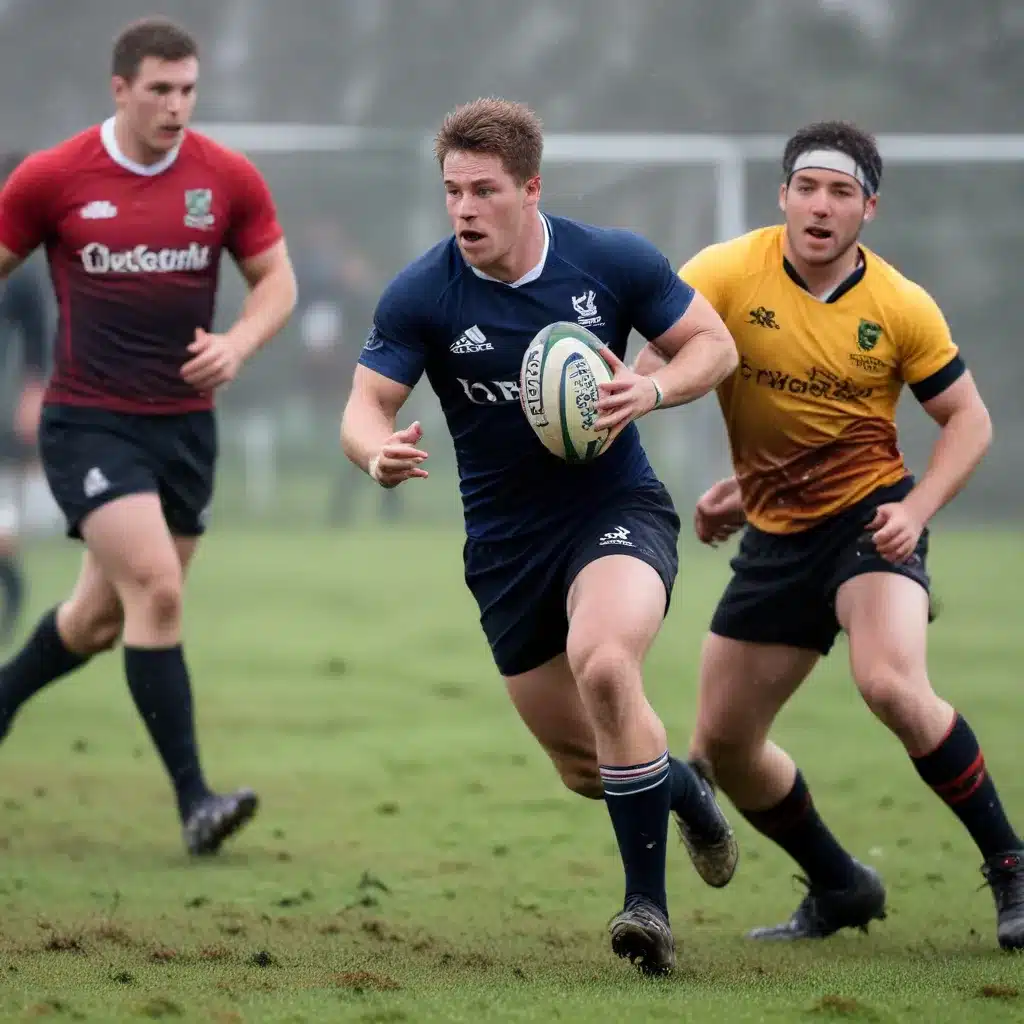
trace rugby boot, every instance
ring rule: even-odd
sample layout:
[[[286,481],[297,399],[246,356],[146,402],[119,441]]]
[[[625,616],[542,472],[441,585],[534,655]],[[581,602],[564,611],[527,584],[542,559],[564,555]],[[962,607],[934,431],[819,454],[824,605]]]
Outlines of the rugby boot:
[[[677,812],[672,811],[680,839],[686,848],[694,868],[705,883],[718,889],[727,885],[735,873],[739,852],[734,832],[716,799],[715,790],[707,765],[697,758],[688,762],[704,791],[705,799],[713,819],[713,825],[698,830]]]
[[[997,938],[1000,946],[1005,950],[1024,950],[1024,851],[1019,850],[993,856],[986,860],[981,869],[983,875],[992,891],[997,911]]]
[[[631,962],[643,973],[649,975],[663,975],[671,972],[675,964],[675,942],[666,914],[652,901],[642,896],[628,898],[623,910],[609,924],[612,949],[616,955]]]
[[[858,928],[866,933],[871,920],[885,920],[886,892],[879,874],[872,868],[855,861],[857,878],[854,884],[844,889],[827,889],[813,885],[805,879],[798,879],[808,887],[807,893],[789,920],[779,925],[757,928],[748,933],[748,938],[764,940],[824,939],[844,928]]]
[[[195,856],[215,854],[223,842],[249,821],[255,814],[258,807],[258,797],[251,789],[243,788],[228,794],[211,794],[199,802],[189,814],[183,825],[183,838],[189,853]]]

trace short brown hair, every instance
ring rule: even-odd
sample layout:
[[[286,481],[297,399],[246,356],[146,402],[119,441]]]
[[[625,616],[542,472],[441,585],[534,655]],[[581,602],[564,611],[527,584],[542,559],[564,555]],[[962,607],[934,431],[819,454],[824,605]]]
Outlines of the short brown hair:
[[[446,116],[435,138],[434,151],[442,170],[446,156],[452,151],[464,151],[498,156],[507,172],[520,184],[539,174],[543,148],[543,133],[541,121],[534,111],[524,104],[497,98],[481,98],[458,107]]]
[[[198,47],[192,36],[185,30],[170,20],[159,17],[150,17],[131,23],[121,31],[114,43],[112,55],[112,74],[130,81],[136,77],[144,60],[151,57],[166,61],[178,61],[198,56]]]

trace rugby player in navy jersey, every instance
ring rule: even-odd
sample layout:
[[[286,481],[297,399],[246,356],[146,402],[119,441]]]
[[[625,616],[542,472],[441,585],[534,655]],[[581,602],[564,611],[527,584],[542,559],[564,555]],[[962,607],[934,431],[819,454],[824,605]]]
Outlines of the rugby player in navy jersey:
[[[39,435],[40,455],[50,488],[67,521],[68,536],[83,539],[86,551],[79,579],[70,597],[44,616],[23,649],[0,670],[0,737],[26,699],[121,640],[129,690],[173,783],[186,846],[191,854],[211,853],[255,813],[258,797],[248,788],[223,795],[210,790],[200,765],[194,725],[191,685],[180,639],[183,579],[202,532],[212,495],[217,446],[213,393],[234,378],[243,362],[283,326],[295,304],[294,277],[271,194],[251,162],[187,128],[196,99],[198,46],[184,30],[160,18],[128,25],[112,47],[112,86],[116,112],[109,120],[23,161],[0,192],[0,274],[7,275],[38,246],[45,246],[60,311],[52,375],[45,392]],[[251,289],[239,317],[224,335],[210,334],[222,251],[233,256]]]
[[[341,442],[348,457],[385,488],[427,475],[419,423],[397,429],[399,411],[423,373],[439,399],[455,444],[466,524],[465,579],[479,606],[483,628],[513,703],[571,791],[606,802],[625,869],[625,901],[610,926],[613,950],[651,974],[669,971],[675,959],[665,886],[666,837],[671,813],[701,878],[714,887],[727,884],[736,866],[736,843],[702,768],[670,757],[665,729],[644,695],[641,664],[665,614],[677,570],[678,517],[667,492],[650,467],[633,421],[656,408],[690,402],[709,392],[737,366],[735,343],[711,305],[677,277],[668,261],[651,244],[631,232],[594,227],[540,213],[542,129],[533,111],[517,103],[487,98],[460,107],[446,117],[435,142],[454,234],[400,272],[380,298],[343,417]],[[617,438],[594,463],[570,466],[544,449],[520,408],[518,383],[521,360],[530,341],[543,326],[568,318],[582,324],[603,340],[615,380],[602,387],[598,428],[610,427]],[[654,378],[637,376],[620,362],[633,327],[665,355],[669,362]]]

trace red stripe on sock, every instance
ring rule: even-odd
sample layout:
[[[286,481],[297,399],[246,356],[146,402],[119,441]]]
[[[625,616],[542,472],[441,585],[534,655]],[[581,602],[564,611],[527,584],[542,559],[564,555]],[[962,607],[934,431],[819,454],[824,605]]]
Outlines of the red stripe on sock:
[[[971,763],[971,767],[948,782],[942,782],[931,787],[937,794],[944,799],[948,796],[955,795],[957,790],[977,771],[984,773],[985,767],[985,755],[979,751],[977,756]]]

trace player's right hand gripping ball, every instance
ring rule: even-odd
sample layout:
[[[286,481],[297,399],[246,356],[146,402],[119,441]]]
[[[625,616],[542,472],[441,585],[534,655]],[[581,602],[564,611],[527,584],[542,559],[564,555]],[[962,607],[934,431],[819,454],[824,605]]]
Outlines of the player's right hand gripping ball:
[[[598,419],[599,384],[612,380],[612,372],[600,353],[605,347],[603,342],[584,327],[570,322],[557,322],[544,327],[532,340],[525,353],[520,373],[520,400],[527,419],[538,438],[551,453],[570,463],[590,462],[599,456],[608,443],[609,430],[595,431],[592,426]]]

